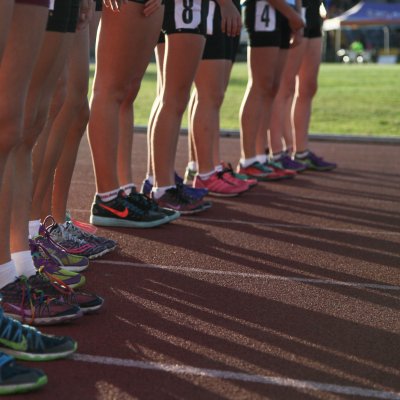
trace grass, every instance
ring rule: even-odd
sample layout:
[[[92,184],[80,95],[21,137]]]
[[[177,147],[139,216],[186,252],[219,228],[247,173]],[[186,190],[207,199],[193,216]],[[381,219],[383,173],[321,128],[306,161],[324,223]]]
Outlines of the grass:
[[[322,64],[319,79],[319,89],[313,103],[313,111],[310,129],[310,133],[327,134],[375,136],[395,136],[400,137],[400,65],[388,65],[368,64],[362,65]],[[221,128],[238,130],[238,113],[247,81],[247,71],[245,63],[237,63],[233,69],[230,85],[226,94],[226,100],[221,111]],[[155,64],[151,63],[144,78],[139,95],[135,103],[135,125],[147,125],[148,117],[155,94],[156,82],[156,71]],[[187,127],[187,120],[185,115],[182,126]],[[90,73],[93,77],[93,65]]]

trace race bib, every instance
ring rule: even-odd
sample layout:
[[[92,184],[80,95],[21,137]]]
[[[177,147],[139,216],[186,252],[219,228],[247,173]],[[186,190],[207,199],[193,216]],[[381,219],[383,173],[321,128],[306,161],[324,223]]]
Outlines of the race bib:
[[[215,32],[213,32],[214,22],[214,18],[216,6],[216,4],[214,1],[210,1],[209,6],[209,10],[207,18],[207,35],[211,35]]]
[[[194,29],[198,27],[201,21],[201,0],[175,0],[175,23],[176,29]]]
[[[276,10],[268,4],[267,0],[257,0],[256,4],[255,19],[255,25],[254,30],[260,32],[270,32],[276,30]]]

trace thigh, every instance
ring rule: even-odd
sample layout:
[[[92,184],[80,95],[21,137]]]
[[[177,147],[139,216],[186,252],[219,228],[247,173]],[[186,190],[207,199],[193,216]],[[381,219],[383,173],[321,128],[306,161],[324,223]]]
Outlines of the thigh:
[[[129,82],[136,77],[142,77],[146,69],[157,41],[161,28],[163,16],[163,7],[149,17],[143,16],[143,5],[135,2],[127,2],[119,13],[114,13],[109,8],[104,8],[98,37],[97,54],[96,77],[101,76],[101,79],[96,79],[96,85],[100,84],[104,87],[123,89]]]
[[[14,0],[4,0],[0,6],[0,62],[3,53],[8,33],[11,23],[13,13],[14,5]]]
[[[166,52],[164,62],[164,81],[163,100],[168,101],[181,100],[183,96],[188,96],[204,49],[205,39],[202,35],[187,33],[177,33],[166,36]]]

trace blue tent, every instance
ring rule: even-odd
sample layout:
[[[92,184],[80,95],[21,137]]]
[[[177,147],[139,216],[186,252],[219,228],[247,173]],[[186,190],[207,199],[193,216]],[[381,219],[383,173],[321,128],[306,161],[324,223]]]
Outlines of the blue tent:
[[[400,25],[400,3],[378,3],[365,1],[361,1],[353,7],[337,17],[325,20],[323,24],[323,29],[326,31],[339,29],[344,26],[352,27],[382,25]]]
[[[330,31],[335,30],[339,33],[336,37],[336,50],[340,49],[340,30],[343,28],[355,28],[371,26],[378,26],[382,27],[384,36],[384,48],[388,51],[390,47],[389,38],[389,30],[388,26],[393,25],[400,25],[400,3],[381,3],[366,1],[361,1],[342,14],[334,18],[328,19],[323,22],[323,31]]]

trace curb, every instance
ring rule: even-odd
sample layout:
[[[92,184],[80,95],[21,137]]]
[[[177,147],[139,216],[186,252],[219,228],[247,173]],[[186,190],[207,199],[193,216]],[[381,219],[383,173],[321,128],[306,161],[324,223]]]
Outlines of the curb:
[[[386,145],[389,144],[400,145],[400,137],[388,136],[390,137],[372,136],[363,136],[332,134],[309,134],[310,141],[331,142],[361,143],[368,144],[382,144]],[[239,131],[231,130],[221,130],[220,137],[239,137]],[[147,133],[147,126],[135,126],[135,132],[142,133]],[[187,129],[182,129],[181,132],[182,135],[187,135],[188,131]]]

